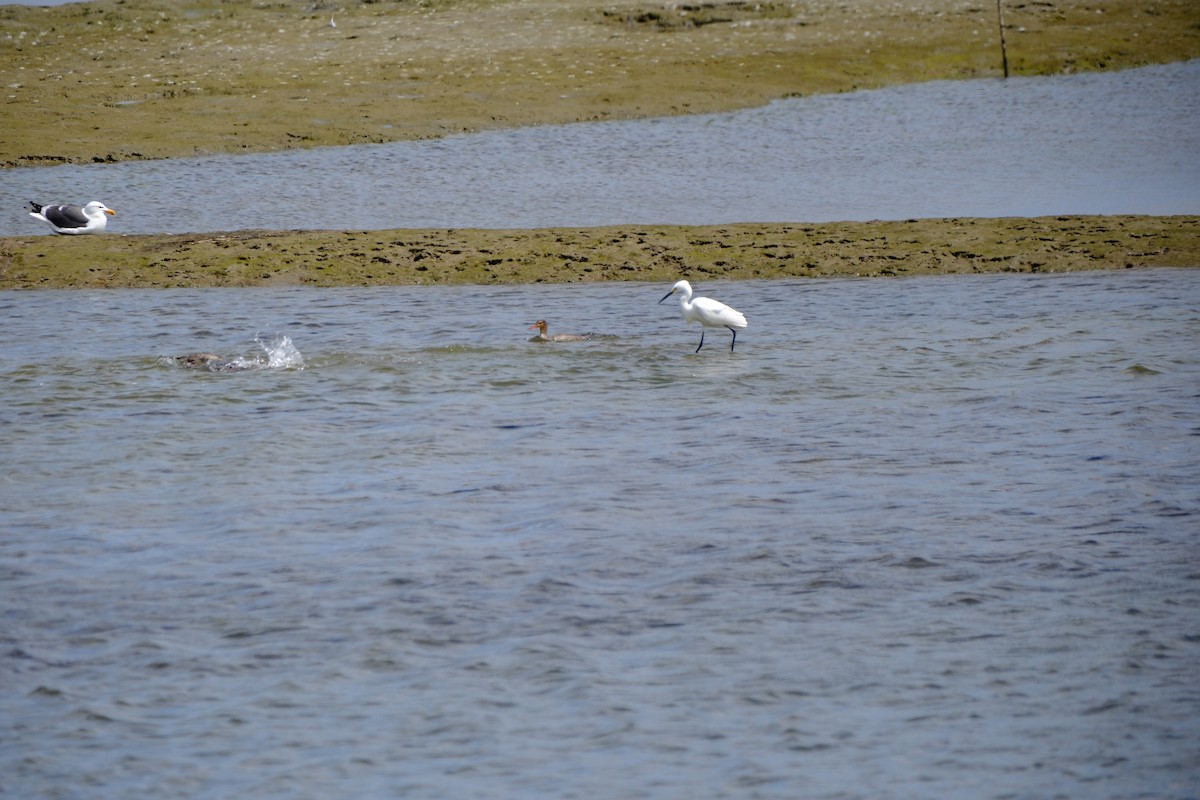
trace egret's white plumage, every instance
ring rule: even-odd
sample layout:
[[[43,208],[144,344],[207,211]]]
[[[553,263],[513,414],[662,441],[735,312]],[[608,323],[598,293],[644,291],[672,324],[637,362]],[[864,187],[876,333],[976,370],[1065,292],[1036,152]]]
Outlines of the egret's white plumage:
[[[704,328],[708,327],[729,329],[732,334],[731,353],[735,347],[737,331],[746,329],[748,324],[744,315],[736,310],[718,301],[704,297],[693,297],[693,289],[687,280],[680,280],[673,287],[659,302],[660,304],[673,294],[680,293],[680,305],[683,317],[686,322],[699,322],[702,326],[702,334],[700,342],[695,352],[699,352],[704,342]]]
[[[75,205],[43,205],[30,201],[30,216],[45,222],[58,234],[86,234],[102,232],[106,229],[107,215],[116,215],[116,212],[99,201],[93,201],[82,207]]]

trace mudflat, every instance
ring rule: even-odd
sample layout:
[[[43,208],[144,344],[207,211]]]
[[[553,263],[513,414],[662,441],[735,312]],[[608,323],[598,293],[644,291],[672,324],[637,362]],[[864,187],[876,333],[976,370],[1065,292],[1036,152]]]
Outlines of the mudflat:
[[[646,2],[639,0],[401,0],[359,3],[246,0],[91,0],[54,7],[0,6],[0,165],[18,166],[248,152],[425,138],[493,128],[732,110],[790,96],[837,92],[937,79],[1000,76],[1002,67],[998,10],[1003,10],[1008,67],[1014,76],[1115,69],[1200,57],[1200,5],[1193,0],[1002,0],[826,0],[717,0]]]
[[[246,231],[227,234],[63,237],[43,236],[0,239],[0,289],[49,287],[181,287],[305,285],[326,286],[523,283],[628,280],[670,282],[683,277],[700,280],[837,276],[900,276],[989,272],[1039,272],[1200,265],[1200,217],[1067,217],[963,219],[818,224],[744,224],[696,227],[660,226],[530,230]]]
[[[0,114],[0,167],[31,166],[265,151],[437,137],[458,132],[542,124],[726,111],[782,98],[931,80],[1001,75],[1001,11],[1006,52],[1012,76],[1128,68],[1200,57],[1200,6],[1192,0],[1040,0],[1036,2],[949,0],[762,0],[657,3],[634,0],[428,0],[351,4],[192,0],[93,0],[56,7],[0,6],[0,78],[5,88]],[[261,231],[195,235],[0,238],[0,289],[42,287],[338,285],[679,279],[1029,271],[1200,265],[1198,217],[1062,217],[1033,219],[963,219],[831,224],[753,224],[698,227],[636,226],[563,230]]]

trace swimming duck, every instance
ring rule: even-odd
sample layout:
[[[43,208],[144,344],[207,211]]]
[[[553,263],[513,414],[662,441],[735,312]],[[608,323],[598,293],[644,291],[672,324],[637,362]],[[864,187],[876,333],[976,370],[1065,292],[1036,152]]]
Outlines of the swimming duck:
[[[530,341],[541,342],[556,342],[585,341],[591,338],[589,335],[577,334],[562,334],[548,335],[547,330],[548,326],[546,320],[539,320],[530,326],[529,330],[537,329],[539,332],[538,336],[531,337]]]

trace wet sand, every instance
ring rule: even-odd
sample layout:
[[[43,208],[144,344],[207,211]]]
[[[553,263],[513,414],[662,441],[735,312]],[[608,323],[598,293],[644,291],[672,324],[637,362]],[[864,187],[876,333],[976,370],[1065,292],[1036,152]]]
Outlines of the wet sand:
[[[263,151],[438,137],[450,133],[551,123],[702,113],[761,105],[773,99],[942,79],[1000,76],[1002,63],[996,4],[969,0],[780,0],[671,3],[634,0],[431,0],[350,4],[321,0],[311,3],[253,3],[248,0],[94,0],[53,7],[0,6],[0,85],[5,86],[0,122],[0,166],[24,166]],[[1200,7],[1192,0],[1047,0],[1033,3],[1005,2],[1005,38],[1011,75],[1035,75],[1119,69],[1200,57]]]
[[[305,5],[189,0],[97,0],[55,7],[0,6],[0,79],[6,87],[0,129],[0,166],[28,166],[259,151],[434,137],[456,132],[551,123],[711,112],[758,105],[780,97],[844,91],[933,79],[999,76],[1001,60],[995,7],[961,0],[806,2],[595,3],[590,0],[435,0],[343,6],[323,0]],[[967,219],[839,224],[759,224],[694,227],[635,226],[531,231],[432,230],[353,232],[263,231],[197,235],[0,238],[0,288],[505,283],[852,275],[881,276],[1002,271],[1047,271],[1200,265],[1196,217],[1056,217],[1035,219]],[[1006,41],[1011,74],[1028,75],[1124,68],[1200,57],[1200,10],[1192,0],[1111,0],[1100,6],[1071,0],[1007,6]]]
[[[746,224],[697,227],[653,226],[534,230],[246,231],[226,234],[129,236],[110,234],[80,237],[42,236],[0,238],[0,289],[26,288],[324,286],[455,284],[503,284],[624,280],[670,282],[683,278],[698,280],[836,276],[898,276],[995,272],[1058,272],[1078,270],[1200,266],[1200,217],[1083,217],[1063,216],[1028,219],[961,219],[819,224]]]

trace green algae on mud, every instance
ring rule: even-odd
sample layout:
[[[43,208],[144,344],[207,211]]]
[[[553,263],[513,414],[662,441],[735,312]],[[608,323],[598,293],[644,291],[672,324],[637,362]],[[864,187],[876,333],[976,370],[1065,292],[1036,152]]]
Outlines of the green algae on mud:
[[[0,289],[76,288],[429,285],[607,281],[655,281],[844,276],[901,276],[998,272],[1049,272],[1159,266],[1200,267],[1200,216],[1059,216],[1035,218],[949,219],[813,224],[742,224],[695,227],[658,225],[536,230],[433,229],[376,231],[246,231],[217,234],[0,237]]]
[[[761,0],[710,0],[684,4],[645,0],[401,0],[345,4],[322,0],[305,4],[248,0],[94,0],[57,6],[0,6],[0,83],[6,87],[0,111],[0,166],[23,166],[263,151],[436,137],[456,132],[554,123],[726,111],[789,96],[836,92],[936,79],[999,76],[1001,62],[995,4],[973,0]],[[1200,57],[1200,5],[1193,0],[1047,0],[1004,4],[1008,61],[1013,76],[1134,67]]]

